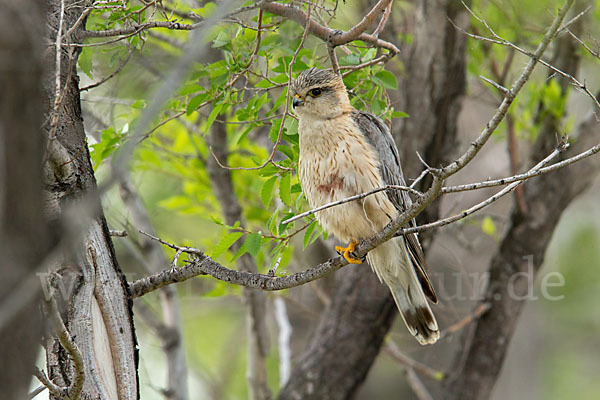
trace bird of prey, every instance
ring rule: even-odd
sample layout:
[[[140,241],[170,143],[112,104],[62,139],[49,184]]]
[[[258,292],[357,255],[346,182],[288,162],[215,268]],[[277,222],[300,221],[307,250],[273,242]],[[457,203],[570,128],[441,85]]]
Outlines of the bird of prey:
[[[388,185],[405,185],[398,150],[387,126],[377,117],[369,113],[356,110],[351,106],[346,89],[341,77],[332,71],[313,68],[304,71],[291,83],[292,105],[298,117],[300,154],[298,171],[303,191],[311,207],[314,208]],[[438,326],[427,300],[437,303],[437,297],[425,269],[425,259],[416,233],[389,240],[368,253],[366,259],[381,281],[388,286],[409,331],[422,345],[435,343],[439,336]],[[335,206],[318,212],[315,216],[323,228],[340,240],[349,243],[348,247],[335,247],[349,263],[360,264],[361,260],[354,258],[353,253],[358,242],[373,236],[411,204],[411,199],[405,191],[382,191],[361,199]]]

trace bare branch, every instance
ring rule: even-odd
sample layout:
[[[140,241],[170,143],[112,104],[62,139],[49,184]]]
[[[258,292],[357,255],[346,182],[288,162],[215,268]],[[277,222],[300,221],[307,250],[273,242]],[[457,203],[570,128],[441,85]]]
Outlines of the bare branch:
[[[373,33],[374,38],[375,37],[379,37],[379,35],[383,30],[388,20],[391,13],[393,2],[393,0],[389,2],[389,3],[385,9],[382,17],[377,27]]]
[[[338,46],[343,45],[355,40],[361,40],[374,46],[384,48],[395,54],[399,53],[399,49],[393,44],[363,32],[374,22],[378,15],[382,13],[391,0],[380,0],[366,16],[356,25],[348,31],[337,31],[322,25],[313,19],[310,23],[310,33],[324,41],[334,46]],[[282,4],[274,2],[264,2],[261,6],[264,10],[276,15],[279,15],[305,26],[309,18],[305,12],[296,6],[289,4]]]
[[[435,380],[439,381],[443,380],[445,375],[442,371],[436,370],[426,365],[411,358],[403,353],[395,342],[388,338],[384,346],[384,350],[393,358],[400,363],[408,368],[416,371]]]
[[[497,193],[483,201],[458,214],[433,222],[416,227],[404,228],[398,230],[396,235],[401,235],[428,230],[450,224],[466,217],[486,207],[500,198],[514,190],[524,181],[522,180],[517,180]],[[533,173],[537,172],[555,158],[569,146],[566,142],[558,146],[554,152],[534,166],[529,172]]]
[[[327,50],[328,48],[328,53],[331,61],[332,69],[334,73],[339,75],[340,71],[340,67],[337,58],[335,51],[335,46],[329,45],[328,44]]]
[[[414,370],[408,367],[405,372],[406,374],[407,382],[419,400],[433,400],[433,398],[428,391],[426,387],[420,379],[416,374]]]
[[[571,74],[568,74],[550,64],[542,59],[540,54],[536,58],[537,50],[533,54],[523,49],[511,42],[501,37],[491,28],[487,22],[478,16],[463,2],[464,7],[470,12],[470,14],[484,25],[492,35],[493,39],[470,33],[455,25],[456,29],[475,39],[502,45],[507,46],[527,56],[532,60],[537,58],[538,62],[563,77],[568,79],[580,90],[584,92],[587,96],[591,98],[597,108],[600,109],[600,102],[592,92],[587,88],[586,84],[581,82]],[[580,17],[586,11],[584,11],[569,22],[570,23]],[[563,11],[570,8],[571,4],[567,4],[561,11]],[[555,33],[555,35],[560,31],[567,28],[562,26],[561,29]]]
[[[580,45],[584,47],[585,50],[590,54],[596,58],[600,59],[600,53],[597,51],[592,50],[586,43],[577,36],[569,29],[567,29],[567,31],[571,37],[573,37]]]
[[[83,357],[78,347],[64,323],[61,317],[54,297],[53,290],[49,288],[50,297],[45,302],[45,306],[46,314],[49,319],[61,345],[73,361],[73,371],[74,375],[71,378],[71,382],[67,388],[60,388],[52,383],[50,387],[46,382],[44,382],[37,373],[36,375],[45,386],[47,386],[51,393],[58,389],[62,392],[61,398],[70,399],[79,398],[82,391],[84,379],[84,366]],[[44,376],[43,372],[38,370]]]
[[[80,92],[86,91],[88,90],[99,86],[106,82],[121,72],[122,70],[127,64],[131,58],[131,57],[133,53],[133,49],[130,49],[127,56],[113,72],[107,76],[103,78],[97,82],[91,84],[80,89]]]
[[[40,382],[44,387],[48,389],[51,394],[61,399],[67,400],[68,392],[66,388],[63,388],[55,384],[46,376],[45,372],[36,367],[34,370],[34,375]]]
[[[269,291],[288,289],[316,280],[329,273],[343,267],[348,264],[343,257],[336,257],[307,270],[286,276],[274,277],[269,275],[229,269],[214,261],[200,250],[190,247],[174,245],[159,238],[145,234],[153,239],[176,250],[181,249],[186,253],[193,255],[186,266],[175,269],[169,269],[135,281],[130,283],[131,294],[133,298],[142,296],[161,287],[174,283],[183,281],[201,275],[209,275],[222,281],[242,286]]]
[[[491,303],[480,303],[473,311],[473,312],[463,318],[441,332],[440,337],[444,338],[457,332],[461,330],[468,325],[486,313],[491,307]]]
[[[42,392],[47,389],[47,387],[43,385],[42,385],[37,388],[29,393],[28,398],[30,400],[34,399],[34,398]],[[40,370],[39,372],[34,372],[34,375],[39,379],[38,375],[40,371],[43,375],[43,372]]]
[[[132,26],[125,28],[111,30],[97,31],[85,31],[85,37],[92,38],[101,38],[119,36],[125,36],[138,34],[145,30],[155,28],[163,28],[171,30],[183,30],[190,31],[198,28],[202,25],[204,21],[202,21],[192,24],[184,24],[174,21],[151,21],[146,23]]]

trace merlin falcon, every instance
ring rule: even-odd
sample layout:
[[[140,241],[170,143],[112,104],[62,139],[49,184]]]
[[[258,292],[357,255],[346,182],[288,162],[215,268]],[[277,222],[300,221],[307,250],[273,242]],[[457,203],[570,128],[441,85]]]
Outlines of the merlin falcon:
[[[405,185],[398,150],[387,126],[376,116],[355,109],[351,106],[345,86],[340,76],[331,71],[313,68],[304,71],[290,84],[290,92],[293,97],[292,105],[298,116],[298,128],[300,144],[299,175],[303,191],[311,207],[314,208],[388,185]],[[387,285],[410,333],[423,345],[435,343],[439,337],[438,325],[427,300],[437,303],[437,297],[425,269],[425,259],[416,233],[390,239],[368,253],[366,259],[381,281]],[[361,199],[335,206],[318,212],[316,218],[324,229],[340,240],[349,243],[348,247],[335,247],[349,263],[360,264],[361,260],[356,259],[353,255],[356,245],[380,231],[412,203],[406,191],[381,191]],[[411,221],[411,226],[415,226],[415,221]]]

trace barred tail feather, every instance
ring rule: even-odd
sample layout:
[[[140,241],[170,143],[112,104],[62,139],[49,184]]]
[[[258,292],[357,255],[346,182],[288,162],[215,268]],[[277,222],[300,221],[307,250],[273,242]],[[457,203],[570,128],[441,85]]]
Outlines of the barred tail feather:
[[[381,281],[389,287],[396,304],[408,329],[421,345],[434,344],[439,338],[439,329],[434,315],[429,305],[421,284],[418,279],[414,268],[406,250],[403,238],[394,238],[368,253],[367,260]]]

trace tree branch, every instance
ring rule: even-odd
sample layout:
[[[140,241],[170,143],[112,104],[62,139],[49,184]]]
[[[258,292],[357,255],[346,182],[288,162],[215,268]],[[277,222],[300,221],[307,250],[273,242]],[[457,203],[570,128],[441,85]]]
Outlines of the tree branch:
[[[380,0],[368,14],[356,25],[348,31],[336,31],[319,23],[313,19],[310,23],[309,33],[319,38],[333,47],[343,45],[355,40],[361,40],[376,47],[384,48],[396,55],[399,51],[396,46],[389,42],[382,40],[375,36],[364,32],[385,9],[385,8],[392,0]],[[292,20],[306,27],[309,17],[302,9],[290,4],[284,4],[273,2],[264,2],[261,6],[262,9],[273,14]]]

